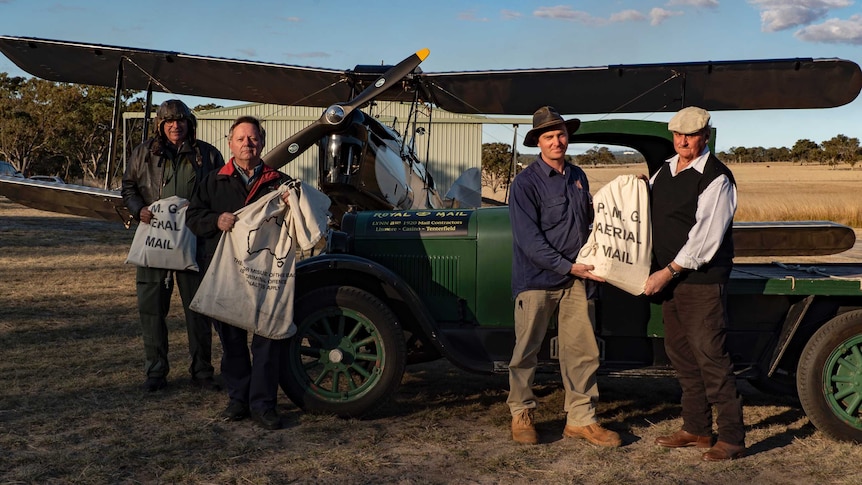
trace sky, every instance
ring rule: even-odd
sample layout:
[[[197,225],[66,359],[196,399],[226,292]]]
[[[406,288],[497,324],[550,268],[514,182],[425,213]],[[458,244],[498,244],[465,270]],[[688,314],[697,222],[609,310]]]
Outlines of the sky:
[[[422,1],[260,0],[253,2],[176,0],[135,2],[119,0],[0,0],[0,35],[22,36],[181,52],[191,54],[346,70],[360,64],[395,63],[423,47],[432,52],[421,67],[424,72],[597,66],[627,64],[806,57],[847,59],[862,64],[862,2],[847,0],[449,0]],[[801,138],[820,143],[839,134],[862,139],[862,99],[858,98],[844,107],[818,110],[780,110],[712,113],[712,123],[717,129],[717,151],[737,146],[790,147]],[[485,127],[482,141],[512,144],[514,130],[510,126]],[[0,71],[15,76],[28,76],[0,54]],[[666,122],[672,113],[653,113],[626,117]],[[191,106],[211,101],[182,97]],[[521,140],[530,121],[528,116],[518,134]],[[518,148],[522,153],[530,152],[519,141]],[[582,120],[599,119],[583,115]]]

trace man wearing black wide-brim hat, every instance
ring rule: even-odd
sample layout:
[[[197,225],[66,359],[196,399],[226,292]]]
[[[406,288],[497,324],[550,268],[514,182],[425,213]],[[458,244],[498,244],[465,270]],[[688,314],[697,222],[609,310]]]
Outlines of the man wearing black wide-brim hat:
[[[579,251],[586,241],[593,218],[592,200],[586,175],[582,169],[565,160],[569,136],[579,128],[580,121],[576,119],[564,120],[554,108],[545,105],[533,114],[533,128],[525,135],[524,146],[540,148],[536,160],[516,176],[512,184],[510,206],[513,240],[512,290],[515,301],[514,315],[516,340],[509,368],[510,390],[507,402],[512,416],[512,439],[517,442],[535,445],[539,440],[534,424],[534,410],[538,403],[532,389],[539,354],[550,320],[557,315],[560,369],[565,392],[566,425],[563,432],[564,437],[583,438],[596,445],[614,447],[622,444],[619,435],[598,425],[595,415],[598,394],[596,374],[599,364],[599,351],[588,312],[585,280],[603,281],[591,273],[593,266],[574,263]]]

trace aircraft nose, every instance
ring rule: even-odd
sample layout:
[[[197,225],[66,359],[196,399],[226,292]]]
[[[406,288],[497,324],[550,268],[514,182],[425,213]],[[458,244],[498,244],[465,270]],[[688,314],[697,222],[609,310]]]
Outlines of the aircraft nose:
[[[326,111],[324,116],[327,122],[333,125],[337,125],[343,120],[345,115],[344,108],[339,105],[331,105]]]

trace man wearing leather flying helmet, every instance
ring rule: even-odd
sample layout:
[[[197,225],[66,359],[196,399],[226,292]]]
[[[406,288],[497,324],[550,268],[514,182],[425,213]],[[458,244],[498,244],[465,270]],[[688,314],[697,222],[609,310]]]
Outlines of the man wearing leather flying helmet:
[[[211,145],[196,139],[196,119],[189,108],[180,100],[172,99],[163,102],[156,111],[155,135],[133,149],[123,176],[121,193],[128,210],[140,223],[149,224],[154,217],[148,206],[158,200],[172,196],[190,199],[195,188],[206,174],[223,166],[225,161],[219,151]],[[175,281],[183,304],[189,342],[191,383],[197,387],[212,390],[221,390],[213,378],[214,371],[211,361],[212,328],[209,319],[190,310],[189,306],[203,276],[195,271],[178,271],[148,267],[137,267],[136,280],[137,296],[146,360],[144,390],[150,392],[165,388],[169,369],[166,318]]]

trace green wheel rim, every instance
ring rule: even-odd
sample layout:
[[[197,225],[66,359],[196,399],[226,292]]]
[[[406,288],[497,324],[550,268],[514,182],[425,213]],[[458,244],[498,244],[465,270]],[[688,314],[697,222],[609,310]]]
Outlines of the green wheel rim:
[[[380,379],[386,361],[385,348],[381,337],[373,323],[357,312],[346,309],[330,308],[313,313],[300,323],[293,345],[300,346],[298,354],[302,358],[290,361],[290,368],[295,378],[304,383],[304,387],[323,400],[342,403],[358,399],[375,386]]]
[[[846,423],[858,429],[862,429],[862,335],[856,335],[846,340],[833,351],[826,360],[824,368],[824,393],[827,401],[833,413]]]

